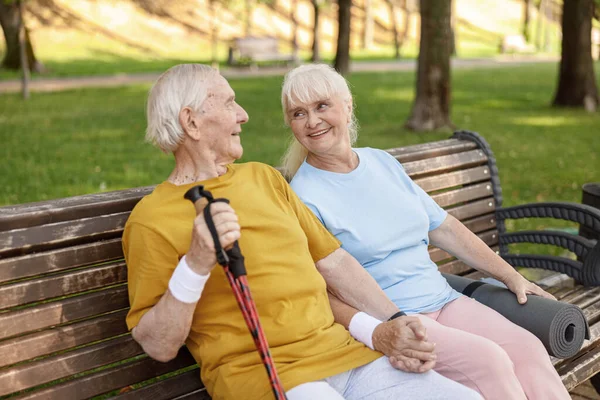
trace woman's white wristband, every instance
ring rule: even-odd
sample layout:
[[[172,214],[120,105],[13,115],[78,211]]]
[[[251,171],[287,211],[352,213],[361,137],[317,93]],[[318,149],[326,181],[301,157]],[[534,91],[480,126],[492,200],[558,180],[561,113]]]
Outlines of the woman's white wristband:
[[[196,303],[200,298],[205,285],[211,274],[201,275],[193,271],[188,265],[185,259],[185,256],[183,256],[174,271],[169,282],[169,289],[172,295],[178,300],[184,303]]]
[[[363,312],[359,312],[352,317],[349,326],[349,331],[352,336],[357,340],[364,344],[368,347],[374,350],[372,339],[372,336],[375,329],[382,322],[377,319]]]

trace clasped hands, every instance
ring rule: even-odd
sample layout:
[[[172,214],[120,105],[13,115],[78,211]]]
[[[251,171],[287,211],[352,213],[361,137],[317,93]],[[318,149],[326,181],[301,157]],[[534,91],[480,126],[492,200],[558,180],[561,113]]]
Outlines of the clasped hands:
[[[434,368],[436,361],[435,348],[435,344],[428,341],[425,327],[417,316],[403,316],[390,321],[384,322],[378,325],[373,332],[372,337],[374,348],[389,357],[389,361],[395,368],[407,372],[422,373]]]

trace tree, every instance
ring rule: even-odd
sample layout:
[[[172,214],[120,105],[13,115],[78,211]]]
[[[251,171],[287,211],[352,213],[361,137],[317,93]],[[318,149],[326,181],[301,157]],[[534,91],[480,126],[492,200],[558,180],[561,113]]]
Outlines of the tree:
[[[450,120],[450,106],[451,94],[450,71],[451,37],[451,0],[420,0],[421,27],[416,89],[416,96],[411,115],[406,124],[407,128],[417,131],[424,131],[453,126]]]
[[[591,39],[592,17],[594,6],[593,0],[569,0],[564,2],[562,20],[562,49],[557,90],[552,105],[559,107],[582,107],[591,112],[597,110],[600,100],[594,74],[594,66],[591,54]]]
[[[313,36],[312,51],[311,62],[320,62],[320,52],[319,41],[320,31],[319,27],[320,19],[320,10],[325,2],[324,0],[310,0],[313,6],[314,14]]]
[[[218,18],[216,10],[216,6],[217,0],[208,0],[210,19],[211,43],[211,66],[217,70],[219,66],[218,61]]]
[[[338,0],[338,23],[339,27],[338,32],[337,48],[334,67],[340,74],[347,74],[349,71],[349,66],[350,56],[349,54],[350,46],[351,6],[352,0]]]
[[[394,38],[395,56],[396,60],[400,58],[400,50],[401,46],[400,41],[398,35],[398,31],[396,17],[396,8],[393,0],[386,0],[386,4],[388,5],[388,10],[390,15],[390,19],[392,28],[392,33]]]
[[[531,16],[530,14],[531,4],[531,0],[524,0],[523,4],[524,8],[523,13],[523,22],[522,33],[526,41],[529,42],[529,29]]]
[[[292,25],[292,32],[291,45],[294,59],[297,60],[298,58],[298,51],[299,51],[297,38],[298,34],[298,22],[296,18],[296,14],[298,2],[298,0],[291,0],[290,18]]]
[[[19,34],[19,44],[20,52],[19,54],[22,73],[22,95],[24,99],[29,99],[29,75],[30,71],[28,63],[25,40],[25,35],[24,14],[24,9],[23,0],[17,0],[21,23],[18,30]]]
[[[0,0],[0,24],[4,33],[6,48],[6,53],[2,62],[1,66],[8,69],[19,70],[21,67],[19,34],[20,28],[23,23],[19,9],[19,5],[17,1],[11,0]],[[43,66],[36,58],[30,38],[29,31],[23,24],[24,32],[24,41],[26,49],[27,63],[31,71],[40,72],[43,70]]]
[[[403,31],[400,35],[398,31],[398,26],[396,18],[396,5],[394,0],[386,0],[386,1],[390,15],[392,27],[392,32],[394,37],[395,57],[398,60],[401,56],[401,49],[408,38],[408,34],[410,29],[410,10],[408,9],[406,0],[401,0],[400,7],[402,11],[404,16],[403,21]]]
[[[362,49],[368,49],[373,46],[374,32],[374,21],[372,0],[364,0],[364,11],[365,13],[363,23],[363,32]]]

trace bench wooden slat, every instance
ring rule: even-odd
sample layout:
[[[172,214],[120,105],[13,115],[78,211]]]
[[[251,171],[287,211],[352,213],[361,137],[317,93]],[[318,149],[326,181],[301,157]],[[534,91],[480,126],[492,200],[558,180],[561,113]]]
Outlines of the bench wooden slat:
[[[40,385],[54,380],[71,376],[95,368],[133,357],[143,353],[142,349],[133,339],[130,335],[121,337],[78,349],[73,351],[45,358],[41,360],[19,365],[0,372],[0,396]]]
[[[83,269],[75,272],[71,272],[14,283],[0,287],[0,309],[26,304],[66,295],[94,289],[106,286],[125,282],[127,277],[127,270],[124,262],[118,262],[118,263]]]
[[[7,340],[0,342],[0,367],[13,364],[74,347],[120,335],[128,331],[125,321],[128,309],[65,326]]]
[[[410,146],[408,147],[402,147],[386,150],[391,154],[398,159],[402,163],[456,153],[476,149],[477,145],[473,142],[467,142],[454,139],[447,140]]]
[[[571,364],[566,364],[560,368],[559,373],[567,390],[571,390],[580,383],[588,379],[600,371],[600,346],[596,346],[577,359]]]
[[[488,214],[494,211],[495,207],[495,200],[491,197],[457,207],[446,209],[449,214],[462,221],[462,220],[476,217],[484,214]]]
[[[428,177],[425,178],[415,179],[415,182],[424,190],[429,193],[435,191],[483,181],[489,181],[490,177],[489,168],[486,166],[477,167]]]
[[[127,288],[125,284],[120,286],[106,289],[49,303],[47,303],[24,309],[0,314],[0,339],[6,338],[73,321],[79,319],[125,308],[129,306]]]
[[[565,296],[560,300],[562,301],[574,304],[576,304],[580,299],[585,298],[589,289],[582,286],[576,290],[566,296]],[[593,289],[591,290],[595,290],[597,289]]]
[[[201,389],[196,391],[179,396],[175,398],[172,399],[175,400],[186,400],[190,399],[199,400],[209,400],[211,399],[205,389]]]
[[[423,175],[455,170],[461,168],[465,169],[481,165],[487,163],[487,156],[480,150],[473,150],[462,153],[452,154],[429,159],[402,163],[408,175],[412,178]]]
[[[474,232],[479,232],[495,228],[496,224],[495,214],[489,214],[481,216],[471,219],[461,221],[467,228]]]
[[[473,268],[469,266],[463,262],[459,260],[456,260],[443,264],[439,266],[439,271],[443,273],[453,274],[458,275],[464,274],[464,273],[472,270]]]
[[[577,286],[573,287],[565,287],[559,288],[561,287],[554,288],[556,289],[552,294],[558,299],[556,300],[560,300],[581,288],[580,286]]]
[[[196,363],[187,349],[183,348],[174,360],[164,363],[153,360],[148,357],[94,373],[53,386],[20,396],[15,398],[21,400],[63,399],[76,400],[82,400],[118,389],[187,367]],[[198,368],[197,370],[198,381],[200,381]]]
[[[35,226],[110,214],[130,211],[139,200],[153,190],[154,186],[148,186],[118,191],[85,195],[39,202],[3,207],[0,216],[0,231],[5,231],[25,228]]]
[[[493,195],[491,183],[482,183],[464,187],[459,189],[452,190],[437,194],[431,196],[440,207],[446,207],[464,202],[471,201],[487,197]]]
[[[0,255],[16,251],[22,252],[29,251],[41,246],[55,248],[66,243],[73,245],[83,242],[94,240],[99,240],[103,237],[116,237],[120,235],[129,216],[130,211],[120,213],[105,215],[77,220],[62,222],[27,228],[8,231],[4,232],[0,232]]]
[[[12,280],[30,277],[34,276],[93,264],[123,258],[121,238],[114,239],[56,250],[32,254],[19,257],[11,258],[0,260],[0,283]]]
[[[176,398],[191,393],[197,394],[196,399],[210,399],[199,378],[199,369],[195,369],[190,371],[183,373],[149,385],[136,390],[129,391],[110,398],[112,400],[136,400],[141,399],[164,400]]]
[[[577,305],[583,309],[599,301],[600,301],[600,288],[595,288],[591,290],[589,289],[583,294],[577,297],[576,299],[572,300],[573,304]]]

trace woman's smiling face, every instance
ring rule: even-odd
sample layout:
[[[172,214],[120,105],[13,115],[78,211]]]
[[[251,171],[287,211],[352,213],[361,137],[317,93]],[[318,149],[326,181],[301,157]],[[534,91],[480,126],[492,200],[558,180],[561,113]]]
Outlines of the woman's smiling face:
[[[338,96],[332,96],[331,98],[323,99],[312,102],[305,103],[293,98],[293,106],[287,110],[287,116],[290,122],[290,126],[295,137],[310,153],[321,155],[329,153],[337,147],[344,147],[343,144],[349,144],[349,137],[348,126],[351,121],[351,102],[345,101]]]

